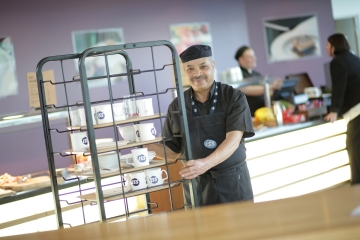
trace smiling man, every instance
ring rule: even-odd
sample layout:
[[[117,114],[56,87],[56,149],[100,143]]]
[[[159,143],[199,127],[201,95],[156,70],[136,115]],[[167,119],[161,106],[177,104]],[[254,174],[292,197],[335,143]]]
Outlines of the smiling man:
[[[215,63],[212,58],[212,52],[210,46],[202,45],[193,45],[180,54],[186,77],[191,86],[184,94],[189,128],[191,147],[193,159],[183,162],[184,167],[179,174],[185,179],[196,179],[199,202],[200,206],[253,199],[253,195],[249,173],[245,160],[246,156],[244,142],[244,138],[255,136],[251,116],[245,95],[240,91],[230,86],[215,81]],[[185,146],[181,138],[173,136],[182,134],[179,112],[178,99],[174,100],[169,106],[163,129],[163,136],[172,141],[166,141],[166,155],[168,159],[185,158]],[[156,152],[158,157],[164,158],[163,146],[159,144],[152,144],[147,147]],[[190,204],[189,192],[186,185],[184,185],[185,203]]]

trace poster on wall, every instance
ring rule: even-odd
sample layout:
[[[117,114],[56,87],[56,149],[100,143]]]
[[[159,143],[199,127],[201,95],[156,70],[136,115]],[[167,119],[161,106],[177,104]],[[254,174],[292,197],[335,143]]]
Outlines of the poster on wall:
[[[170,25],[170,40],[175,46],[179,54],[183,52],[184,50],[192,45],[198,44],[202,44],[212,46],[212,40],[209,23],[204,22],[197,23],[190,23],[174,24]]]
[[[178,53],[179,54],[189,47],[193,45],[199,44],[208,45],[212,47],[212,38],[209,24],[205,22],[200,22],[196,23],[192,23],[172,24],[170,26],[170,40],[175,46]],[[187,86],[190,84],[185,80],[184,73],[180,67],[183,84],[183,86]],[[174,84],[175,86],[175,81]]]
[[[17,95],[18,91],[18,83],[16,75],[16,65],[14,52],[14,48],[10,38],[6,37],[7,38],[0,38],[0,98],[2,98],[13,95]]]
[[[50,81],[55,84],[55,81],[54,70],[48,70],[42,72],[43,76],[43,80],[46,81],[44,84],[45,95],[46,105],[57,105],[57,101],[55,85],[54,85],[47,81]],[[27,75],[28,90],[29,98],[29,104],[31,109],[36,109],[40,108],[40,103],[38,89],[37,81],[36,72],[28,72]]]
[[[317,17],[315,14],[311,14],[302,16],[285,18],[267,19],[263,22],[264,27],[268,60],[270,62],[286,61],[300,59],[317,57],[321,56],[321,50],[319,41],[319,37]]]
[[[73,31],[72,34],[72,40],[74,53],[80,53],[87,49],[92,47],[105,46],[116,45],[125,43],[124,36],[122,28],[110,28],[106,29],[93,30]],[[105,77],[97,80],[92,80],[88,81],[89,86],[90,88],[95,87],[107,86],[107,82],[106,75],[107,77],[106,66],[106,60],[104,56],[98,57],[88,57],[85,62],[86,72],[88,78],[104,76]],[[126,72],[126,60],[120,55],[116,54],[114,55],[110,55],[106,58],[108,59],[109,73],[111,75],[118,74]],[[122,76],[123,77],[112,77],[111,80],[112,84],[116,83],[116,82],[127,78]],[[78,69],[78,60],[75,60],[76,69]]]

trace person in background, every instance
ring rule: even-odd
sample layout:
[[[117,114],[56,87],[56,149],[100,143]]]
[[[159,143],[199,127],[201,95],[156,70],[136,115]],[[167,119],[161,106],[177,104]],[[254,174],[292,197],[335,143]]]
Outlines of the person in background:
[[[193,159],[183,162],[183,168],[179,173],[183,179],[196,179],[197,184],[198,204],[201,206],[238,201],[253,200],[253,195],[250,177],[246,162],[245,144],[244,139],[255,135],[248,105],[245,96],[241,91],[230,86],[215,81],[215,63],[212,58],[211,47],[206,45],[194,45],[183,51],[180,55],[186,77],[191,86],[184,94],[186,110],[188,121],[192,155]],[[169,106],[167,116],[164,123],[162,135],[171,141],[165,141],[166,149],[166,156],[168,160],[177,159],[180,154],[181,159],[186,159],[184,141],[180,138],[173,135],[182,135],[178,102],[176,97]],[[158,158],[164,159],[164,148],[162,144],[151,144],[147,146],[149,151],[155,151]],[[185,205],[190,206],[190,196],[187,184],[184,184]]]
[[[256,58],[255,54],[253,50],[247,46],[242,46],[236,51],[235,58],[238,62],[244,78],[263,76],[260,73],[254,70],[256,66]],[[240,90],[245,93],[250,109],[252,117],[254,116],[254,112],[258,109],[265,106],[264,94],[265,90],[264,85],[251,85],[249,86],[241,87]],[[270,94],[272,95],[274,91],[281,89],[282,85],[282,80],[279,78],[273,81],[270,85]]]
[[[355,184],[360,183],[360,149],[359,145],[360,139],[360,59],[351,52],[350,51],[350,47],[346,38],[343,34],[338,33],[330,36],[327,41],[326,50],[329,56],[333,58],[330,64],[330,69],[332,84],[332,101],[330,111],[325,117],[324,119],[333,123],[341,115],[347,123],[347,132],[346,144],[351,171],[351,184]]]

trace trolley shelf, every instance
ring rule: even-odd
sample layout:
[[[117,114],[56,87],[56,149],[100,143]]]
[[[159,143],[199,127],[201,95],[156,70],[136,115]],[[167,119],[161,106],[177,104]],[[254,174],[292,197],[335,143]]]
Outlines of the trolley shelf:
[[[125,195],[126,198],[131,197],[162,190],[167,189],[169,188],[169,184],[168,183],[164,183],[163,185],[158,186],[144,189],[135,191],[130,191],[125,193],[125,194],[122,191],[122,187],[118,187],[116,188],[103,190],[104,202],[119,199],[123,199]],[[91,193],[78,196],[79,199],[90,201],[97,201],[96,198],[96,193],[94,192],[95,193]],[[170,188],[173,188],[179,186],[181,182],[177,182],[173,183],[170,183]]]
[[[143,170],[151,168],[165,166],[166,162],[163,160],[152,160],[149,165],[140,167],[122,167],[121,172],[121,174],[125,174],[129,173]],[[120,170],[118,168],[116,169],[100,169],[100,176],[103,177],[108,177],[115,176],[120,174]],[[89,179],[93,179],[93,173],[92,168],[91,170],[83,172],[80,174],[77,175],[80,177],[86,177]],[[175,163],[176,162],[168,162],[168,165]],[[71,173],[71,175],[76,175],[75,173]]]
[[[162,141],[163,139],[162,137],[158,137],[153,140],[146,141],[133,143],[128,144],[119,146],[117,147],[101,148],[102,149],[97,151],[98,154],[105,153],[118,150],[129,148],[136,147],[148,144],[155,143]],[[82,152],[74,151],[71,149],[67,150],[64,150],[65,154],[72,154],[76,155]],[[89,152],[83,152],[83,153],[84,156],[88,156],[92,154]]]
[[[166,113],[161,113],[159,114],[153,114],[155,115],[141,117],[131,118],[124,120],[119,121],[115,121],[115,125],[119,125],[144,121],[148,120],[157,119],[160,117],[162,117],[166,116]],[[94,129],[96,129],[114,126],[113,122],[109,122],[111,123],[98,124],[94,125]],[[75,131],[77,130],[84,131],[88,130],[86,126],[80,127],[76,127],[68,126],[67,129],[69,130]]]

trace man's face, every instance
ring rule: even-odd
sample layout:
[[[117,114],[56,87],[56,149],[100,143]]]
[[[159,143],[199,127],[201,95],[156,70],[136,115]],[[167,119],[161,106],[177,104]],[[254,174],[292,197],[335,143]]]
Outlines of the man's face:
[[[203,91],[211,88],[212,85],[214,80],[215,68],[215,63],[212,59],[211,57],[206,57],[197,59],[184,63],[183,64],[185,74],[190,84],[194,90],[195,91]]]
[[[239,59],[240,66],[246,69],[252,69],[256,67],[256,57],[254,51],[252,49],[248,49],[246,50],[245,50],[241,57]]]

